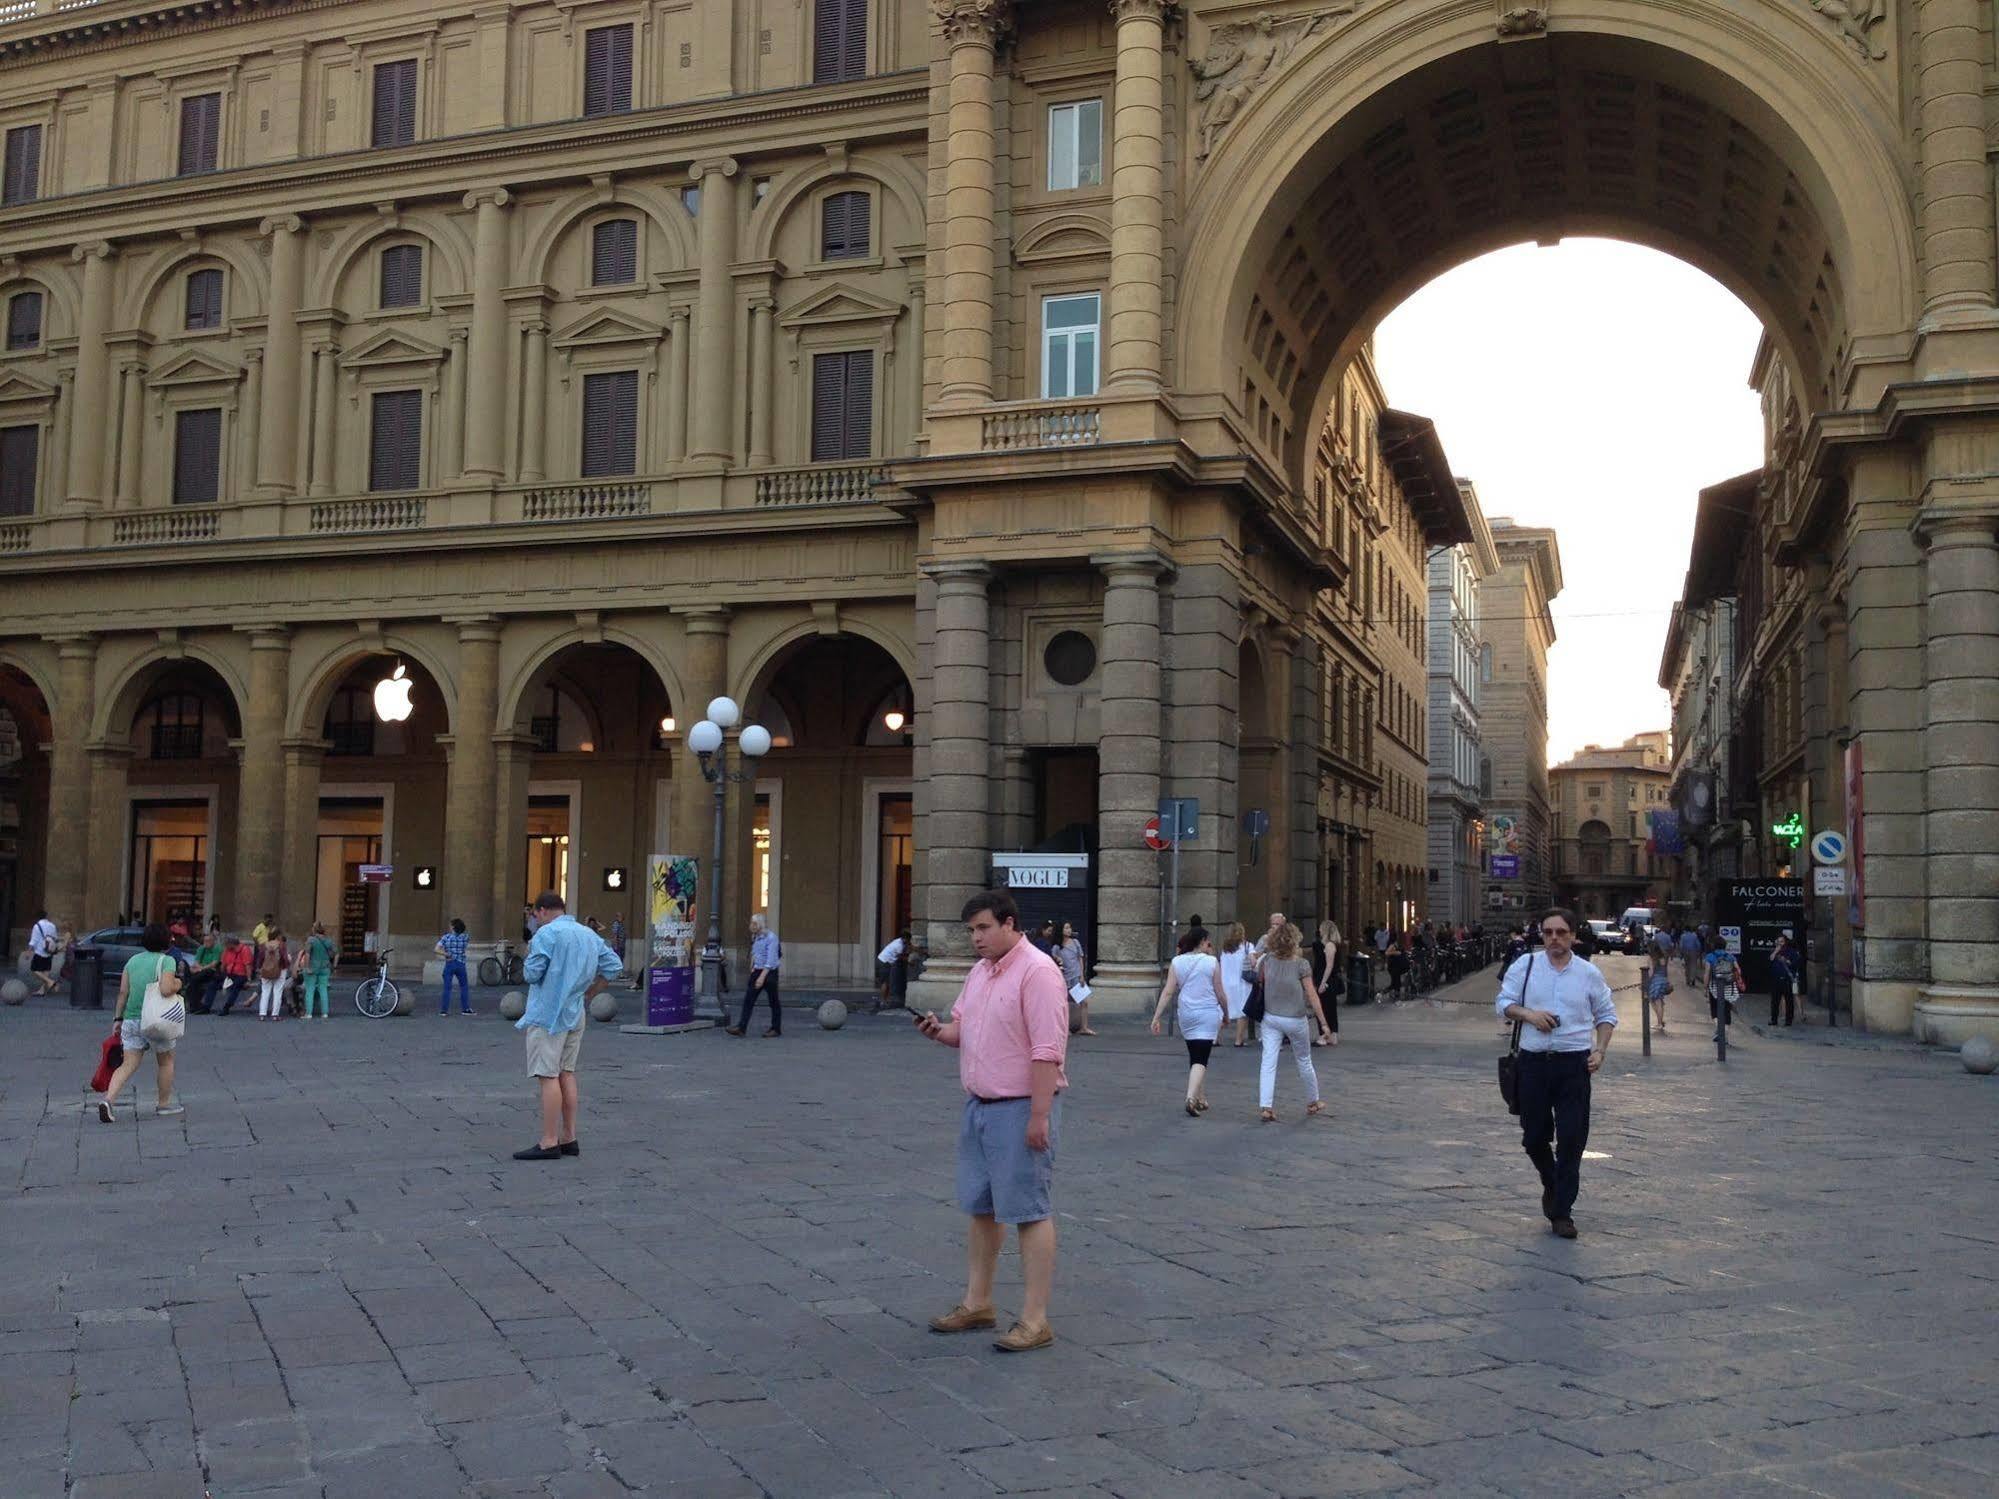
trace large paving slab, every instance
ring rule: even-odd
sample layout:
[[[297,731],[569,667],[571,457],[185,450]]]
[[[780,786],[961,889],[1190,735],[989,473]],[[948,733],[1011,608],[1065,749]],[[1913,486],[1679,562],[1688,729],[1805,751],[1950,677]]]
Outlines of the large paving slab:
[[[542,1166],[509,1159],[535,1128],[515,1035],[492,1016],[291,1023],[198,1019],[182,1049],[183,1117],[156,1118],[149,1099],[108,1128],[80,1108],[101,1020],[49,1005],[0,1011],[0,1245],[0,1441],[7,1499],[512,1496],[972,1496],[1020,1493],[1197,1499],[1340,1495],[1991,1495],[1999,1486],[1999,1080],[1967,1076],[1952,1057],[1811,1027],[1740,1037],[1720,1067],[1683,995],[1652,1059],[1624,1034],[1600,1080],[1576,1243],[1552,1239],[1491,1077],[1498,1028],[1477,1004],[1347,1010],[1341,1048],[1317,1053],[1333,1113],[1308,1123],[1287,1061],[1276,1127],[1255,1123],[1255,1051],[1218,1050],[1208,1118],[1181,1113],[1182,1050],[1125,1024],[1074,1046],[1057,1187],[1062,1240],[1053,1350],[1015,1359],[923,1327],[960,1289],[963,1223],[949,1199],[958,1094],[952,1057],[886,1015],[824,1033],[797,1013],[782,1040],[625,1036],[599,1026],[585,1042],[583,1156]],[[1017,1261],[1002,1265],[1002,1308],[1017,1304]]]

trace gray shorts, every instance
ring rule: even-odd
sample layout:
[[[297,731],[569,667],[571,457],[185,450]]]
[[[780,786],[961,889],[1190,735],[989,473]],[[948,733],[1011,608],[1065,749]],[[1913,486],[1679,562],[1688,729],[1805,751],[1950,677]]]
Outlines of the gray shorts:
[[[1031,1099],[1023,1098],[987,1102],[968,1096],[961,1125],[957,1164],[957,1198],[962,1211],[977,1216],[988,1216],[1003,1224],[1033,1223],[1052,1216],[1052,1174],[1059,1137],[1061,1102],[1058,1094],[1050,1115],[1050,1147],[1044,1151],[1029,1150],[1025,1136],[1031,1112]]]
[[[141,1028],[141,1022],[124,1018],[120,1024],[120,1044],[127,1053],[138,1054],[150,1049],[162,1055],[172,1052],[177,1045],[177,1040],[167,1041],[152,1041],[145,1036]]]
[[[585,1022],[579,1020],[577,1027],[565,1032],[552,1032],[541,1026],[529,1026],[523,1029],[528,1075],[539,1078],[553,1078],[564,1072],[573,1073],[576,1069]]]

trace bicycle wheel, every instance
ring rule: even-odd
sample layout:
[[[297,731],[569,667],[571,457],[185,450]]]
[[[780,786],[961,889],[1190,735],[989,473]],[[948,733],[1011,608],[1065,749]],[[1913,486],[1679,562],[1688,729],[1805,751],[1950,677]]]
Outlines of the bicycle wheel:
[[[511,984],[518,984],[524,982],[524,961],[522,957],[516,954],[509,957],[507,965],[506,981]]]
[[[370,1018],[383,1018],[394,1013],[400,999],[399,990],[393,982],[383,977],[378,976],[363,981],[355,990],[355,1003],[360,1013]]]
[[[495,986],[502,982],[504,971],[498,959],[494,957],[488,956],[480,961],[478,968],[478,980],[482,986]]]

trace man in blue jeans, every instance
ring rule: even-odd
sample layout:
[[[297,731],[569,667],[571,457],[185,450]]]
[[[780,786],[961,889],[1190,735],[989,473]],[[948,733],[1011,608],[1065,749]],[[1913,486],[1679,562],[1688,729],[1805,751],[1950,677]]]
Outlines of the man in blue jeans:
[[[462,1013],[471,1014],[466,963],[468,940],[466,925],[462,918],[453,917],[451,930],[439,938],[435,949],[444,960],[439,1013],[441,1017],[450,1013],[450,997],[454,980],[458,986]]]
[[[779,985],[781,958],[781,943],[761,912],[750,917],[751,943],[750,965],[752,971],[737,1024],[726,1029],[730,1036],[743,1036],[753,1013],[760,992],[768,997],[771,1014],[770,1026],[763,1033],[766,1038],[781,1036],[781,1015]]]
[[[535,928],[523,970],[529,985],[525,1012],[515,1028],[524,1034],[528,1073],[539,1082],[541,1131],[537,1144],[514,1153],[515,1160],[540,1161],[581,1154],[577,1136],[578,1093],[575,1075],[585,1021],[586,1002],[622,973],[622,964],[600,937],[567,914],[563,898],[552,890],[539,895],[531,912]]]

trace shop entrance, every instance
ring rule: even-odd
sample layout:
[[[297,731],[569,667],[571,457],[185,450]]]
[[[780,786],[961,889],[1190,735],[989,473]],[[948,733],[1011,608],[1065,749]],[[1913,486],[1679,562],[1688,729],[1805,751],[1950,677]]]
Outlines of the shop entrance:
[[[379,949],[387,886],[362,882],[362,865],[382,863],[385,827],[385,805],[380,798],[321,799],[319,811],[315,920],[324,924],[337,943],[341,962],[363,962]],[[296,946],[304,934],[291,934]]]
[[[530,795],[527,818],[526,870],[522,899],[523,906],[530,906],[542,892],[552,890],[563,894],[565,900],[574,900],[570,885],[572,807],[569,795]]]
[[[201,930],[206,918],[211,814],[208,800],[137,801],[132,807],[131,858],[126,905],[137,924],[154,923],[169,924],[176,915],[185,915],[190,930]]]
[[[906,793],[884,793],[878,798],[877,831],[879,846],[879,869],[877,897],[876,952],[911,924],[913,908],[913,795]]]

